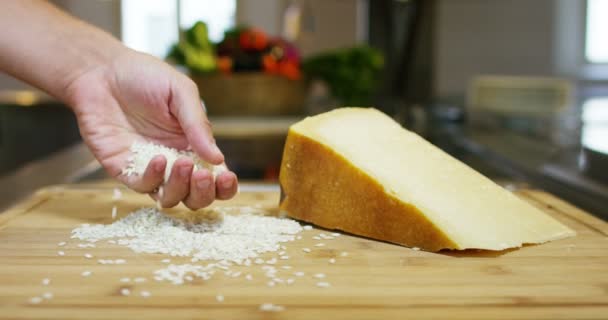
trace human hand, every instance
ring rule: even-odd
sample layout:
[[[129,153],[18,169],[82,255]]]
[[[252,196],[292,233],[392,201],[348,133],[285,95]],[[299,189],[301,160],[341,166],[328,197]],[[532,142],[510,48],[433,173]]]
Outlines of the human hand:
[[[109,174],[118,179],[135,191],[149,193],[165,207],[175,206],[181,201],[192,210],[208,206],[214,199],[228,199],[234,196],[237,190],[237,178],[233,172],[227,171],[219,175],[215,181],[213,175],[206,169],[193,171],[193,163],[189,158],[178,159],[173,166],[170,177],[163,187],[164,192],[160,195],[154,192],[163,182],[166,160],[162,155],[152,158],[143,176],[127,176],[120,173],[127,163],[133,141],[148,141],[179,149],[191,148],[204,160],[215,165],[223,163],[224,159],[213,138],[210,124],[203,110],[196,85],[188,78],[156,58],[130,50],[126,50],[110,62],[85,71],[73,80],[67,89],[68,100],[74,109],[83,139]]]

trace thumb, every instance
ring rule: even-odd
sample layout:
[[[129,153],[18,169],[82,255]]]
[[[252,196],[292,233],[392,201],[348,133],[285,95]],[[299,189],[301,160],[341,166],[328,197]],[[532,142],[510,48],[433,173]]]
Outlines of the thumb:
[[[204,160],[214,165],[218,165],[224,162],[224,157],[217,146],[212,133],[211,125],[204,111],[199,95],[197,86],[191,80],[187,79],[183,85],[173,86],[171,98],[169,107],[172,113],[177,119],[189,142],[194,151]]]

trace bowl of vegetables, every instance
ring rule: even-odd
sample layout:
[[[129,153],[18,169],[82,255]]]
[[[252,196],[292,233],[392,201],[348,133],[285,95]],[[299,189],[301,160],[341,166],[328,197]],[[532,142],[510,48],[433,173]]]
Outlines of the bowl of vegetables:
[[[290,43],[280,38],[271,37],[259,29],[248,27],[237,27],[225,32],[224,39],[218,43],[213,43],[208,39],[207,26],[202,22],[198,22],[189,29],[185,31],[181,41],[174,45],[168,57],[173,62],[186,68],[190,76],[197,85],[202,99],[204,100],[209,114],[221,116],[252,116],[297,115],[303,114],[307,90],[306,83],[302,78],[300,66],[300,56],[297,49]]]

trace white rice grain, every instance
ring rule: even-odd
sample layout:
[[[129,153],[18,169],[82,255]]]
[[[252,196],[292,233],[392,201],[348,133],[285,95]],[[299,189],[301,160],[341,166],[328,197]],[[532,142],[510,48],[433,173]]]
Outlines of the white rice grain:
[[[42,298],[40,297],[33,297],[29,299],[29,303],[32,304],[38,304],[42,302]]]
[[[122,197],[122,193],[119,188],[115,188],[114,187],[113,192],[112,200],[116,201],[121,199]]]
[[[285,310],[285,307],[277,305],[275,305],[271,303],[265,303],[261,305],[260,306],[259,310],[261,311],[270,312],[280,312]]]

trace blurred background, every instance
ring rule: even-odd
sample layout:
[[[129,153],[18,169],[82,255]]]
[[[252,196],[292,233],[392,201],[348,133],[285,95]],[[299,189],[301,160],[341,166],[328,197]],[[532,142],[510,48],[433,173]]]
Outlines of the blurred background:
[[[608,8],[607,0],[224,0],[56,0],[51,2],[80,18],[108,31],[128,46],[166,60],[195,81],[206,104],[218,143],[224,152],[229,166],[244,180],[276,181],[287,127],[304,117],[342,106],[375,106],[479,171],[512,189],[529,186],[547,190],[601,217],[608,218],[608,19],[602,19]],[[107,178],[81,141],[74,117],[63,104],[4,74],[0,74],[0,208],[46,184],[83,182]]]

